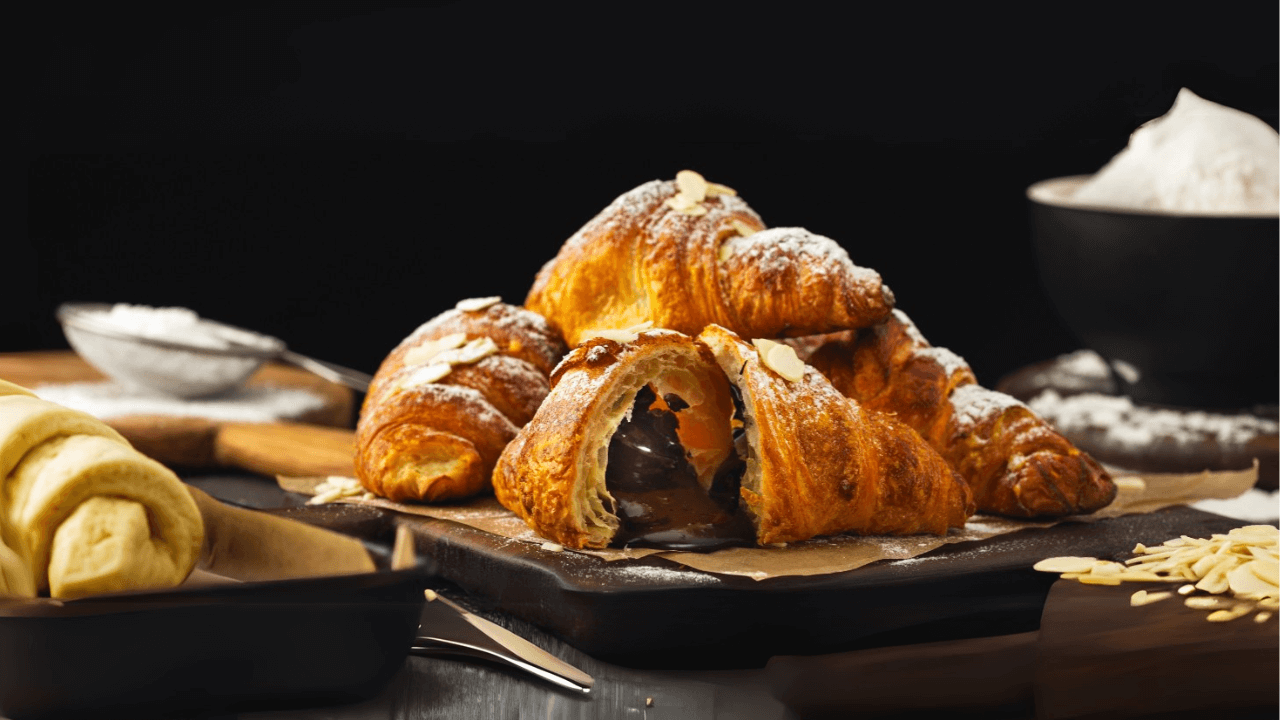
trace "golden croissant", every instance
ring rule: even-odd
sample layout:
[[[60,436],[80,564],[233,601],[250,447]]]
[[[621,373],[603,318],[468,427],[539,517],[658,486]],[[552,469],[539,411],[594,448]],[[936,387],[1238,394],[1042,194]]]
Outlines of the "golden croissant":
[[[870,328],[797,343],[811,365],[828,377],[836,388],[868,408],[893,413],[937,449],[971,486],[979,511],[1015,517],[1061,516],[1091,512],[1111,504],[1117,489],[1106,471],[1027,407],[1010,396],[980,386],[968,364],[949,349],[932,347],[905,313],[896,309],[885,322]]]
[[[558,334],[537,314],[496,301],[475,309],[454,308],[421,325],[388,355],[375,374],[357,422],[355,474],[365,488],[388,499],[437,501],[466,497],[488,490],[493,466],[503,448],[534,413],[548,390],[547,376],[566,350]]]
[[[705,549],[726,544],[780,543],[839,533],[886,534],[945,533],[949,527],[962,526],[973,508],[967,486],[917,434],[890,417],[869,411],[839,393],[815,370],[789,381],[765,363],[755,348],[724,328],[711,325],[697,339],[669,330],[646,331],[627,339],[595,338],[575,348],[555,370],[550,393],[532,420],[504,450],[493,475],[496,498],[545,537],[574,548],[598,548],[613,544],[647,544],[671,548]]]
[[[748,337],[801,336],[870,325],[884,318],[893,306],[893,296],[875,271],[855,266],[837,242],[800,228],[765,229],[758,215],[728,188],[703,181],[695,172],[683,171],[676,181],[651,181],[620,196],[564,243],[556,257],[541,268],[524,306],[547,317],[572,347],[602,330],[631,328],[646,323],[694,336],[713,323]]]
[[[3,575],[0,592],[27,597],[47,589],[53,597],[77,597],[96,593],[169,587],[181,583],[195,566],[205,536],[200,512],[183,483],[168,469],[133,449],[117,432],[92,416],[45,401],[9,383],[0,383],[0,571]]]

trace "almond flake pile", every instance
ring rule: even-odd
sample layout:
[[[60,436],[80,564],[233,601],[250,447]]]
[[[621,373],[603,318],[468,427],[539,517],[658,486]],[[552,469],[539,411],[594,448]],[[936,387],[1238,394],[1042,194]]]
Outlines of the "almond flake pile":
[[[1042,560],[1034,566],[1034,570],[1061,573],[1062,579],[1074,579],[1086,584],[1117,585],[1125,581],[1184,583],[1177,591],[1177,595],[1186,596],[1185,605],[1195,609],[1213,610],[1206,619],[1213,622],[1230,621],[1258,610],[1253,620],[1265,623],[1280,606],[1280,555],[1276,554],[1280,531],[1272,525],[1250,525],[1204,539],[1181,536],[1154,548],[1138,544],[1134,549],[1135,557],[1121,563],[1086,557],[1059,557]],[[1142,589],[1131,596],[1131,605],[1140,606],[1171,598],[1174,592],[1150,592]]]
[[[338,476],[330,476],[314,487],[315,494],[306,504],[315,505],[331,503],[342,498],[351,497],[359,497],[365,500],[372,500],[376,497],[373,493],[369,492],[354,478]]]
[[[673,209],[682,213],[695,216],[706,215],[707,209],[700,204],[708,197],[719,195],[737,195],[736,191],[726,186],[715,183],[708,183],[699,173],[689,170],[683,170],[677,173],[676,180],[678,191],[676,195],[666,200],[666,204]]]

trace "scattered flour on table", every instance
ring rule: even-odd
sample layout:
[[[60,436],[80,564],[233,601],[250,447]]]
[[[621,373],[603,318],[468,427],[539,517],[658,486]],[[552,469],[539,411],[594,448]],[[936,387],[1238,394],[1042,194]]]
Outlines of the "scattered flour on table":
[[[198,417],[219,421],[242,422],[270,422],[283,419],[293,419],[324,407],[325,398],[305,390],[262,385],[241,387],[220,397],[188,400],[131,391],[113,382],[79,382],[75,383],[39,385],[32,390],[42,399],[87,413],[101,419],[131,415],[153,415]]]
[[[1277,491],[1267,491],[1254,488],[1233,499],[1214,499],[1204,500],[1194,503],[1192,507],[1208,512],[1253,523],[1266,523],[1275,524],[1280,517],[1280,498]]]
[[[627,581],[664,583],[685,583],[712,584],[722,582],[715,575],[698,571],[688,571],[652,566],[619,566],[609,565],[599,571],[611,578]]]
[[[1247,414],[1222,414],[1199,411],[1183,411],[1134,405],[1130,398],[1088,393],[1064,397],[1049,388],[1028,402],[1032,410],[1065,434],[1094,430],[1104,431],[1107,442],[1126,447],[1139,448],[1147,446],[1159,439],[1167,439],[1179,444],[1192,444],[1211,439],[1225,445],[1243,444],[1260,435],[1275,435],[1280,432],[1280,425],[1276,421]]]

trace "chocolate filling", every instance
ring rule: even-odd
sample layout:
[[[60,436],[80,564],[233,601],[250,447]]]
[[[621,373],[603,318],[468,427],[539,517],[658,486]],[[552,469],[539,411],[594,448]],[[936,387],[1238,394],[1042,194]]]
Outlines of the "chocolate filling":
[[[735,431],[735,449],[716,471],[709,492],[701,487],[676,433],[679,411],[689,407],[688,403],[671,392],[662,397],[670,409],[651,408],[657,395],[646,385],[638,392],[630,419],[622,422],[609,443],[606,485],[616,501],[620,526],[612,541],[614,545],[642,546],[676,550],[708,551],[733,545],[755,545],[755,531],[749,517],[739,506],[739,488],[745,467],[745,439],[740,428]],[[734,397],[735,405],[741,414],[740,399]]]

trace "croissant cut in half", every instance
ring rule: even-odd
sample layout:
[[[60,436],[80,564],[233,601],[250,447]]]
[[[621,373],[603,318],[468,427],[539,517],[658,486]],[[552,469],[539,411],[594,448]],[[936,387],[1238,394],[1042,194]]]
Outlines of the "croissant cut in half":
[[[870,412],[840,394],[817,372],[807,368],[799,381],[786,380],[762,361],[756,348],[722,327],[710,326],[696,339],[672,330],[642,332],[631,342],[594,338],[574,349],[553,373],[551,391],[533,419],[504,450],[492,478],[497,499],[545,537],[578,549],[637,543],[676,548],[710,548],[725,544],[771,544],[841,533],[880,534],[946,533],[948,528],[962,526],[974,507],[966,485],[916,433],[889,417]]]
[[[355,474],[365,488],[388,499],[438,501],[461,498],[488,491],[492,470],[503,447],[533,415],[549,389],[547,376],[566,351],[562,339],[539,314],[496,301],[484,306],[468,306],[466,301],[419,326],[384,359],[370,386],[357,424]]]
[[[1014,517],[1054,517],[1093,512],[1111,503],[1117,492],[1114,482],[1102,467],[1014,397],[980,386],[969,365],[952,351],[932,346],[905,313],[896,309],[884,323],[854,332],[845,332],[795,343],[810,364],[829,378],[836,388],[866,407],[893,414],[922,435],[962,475],[973,490],[979,511]]]
[[[675,182],[654,180],[621,195],[565,242],[556,257],[541,267],[524,305],[546,317],[573,347],[603,329],[631,328],[645,323],[694,335],[715,323],[751,339],[808,335],[870,325],[886,317],[893,306],[893,295],[875,271],[854,265],[845,250],[833,240],[797,227],[766,229],[759,216],[730,189],[706,182],[692,171],[682,171]]]

